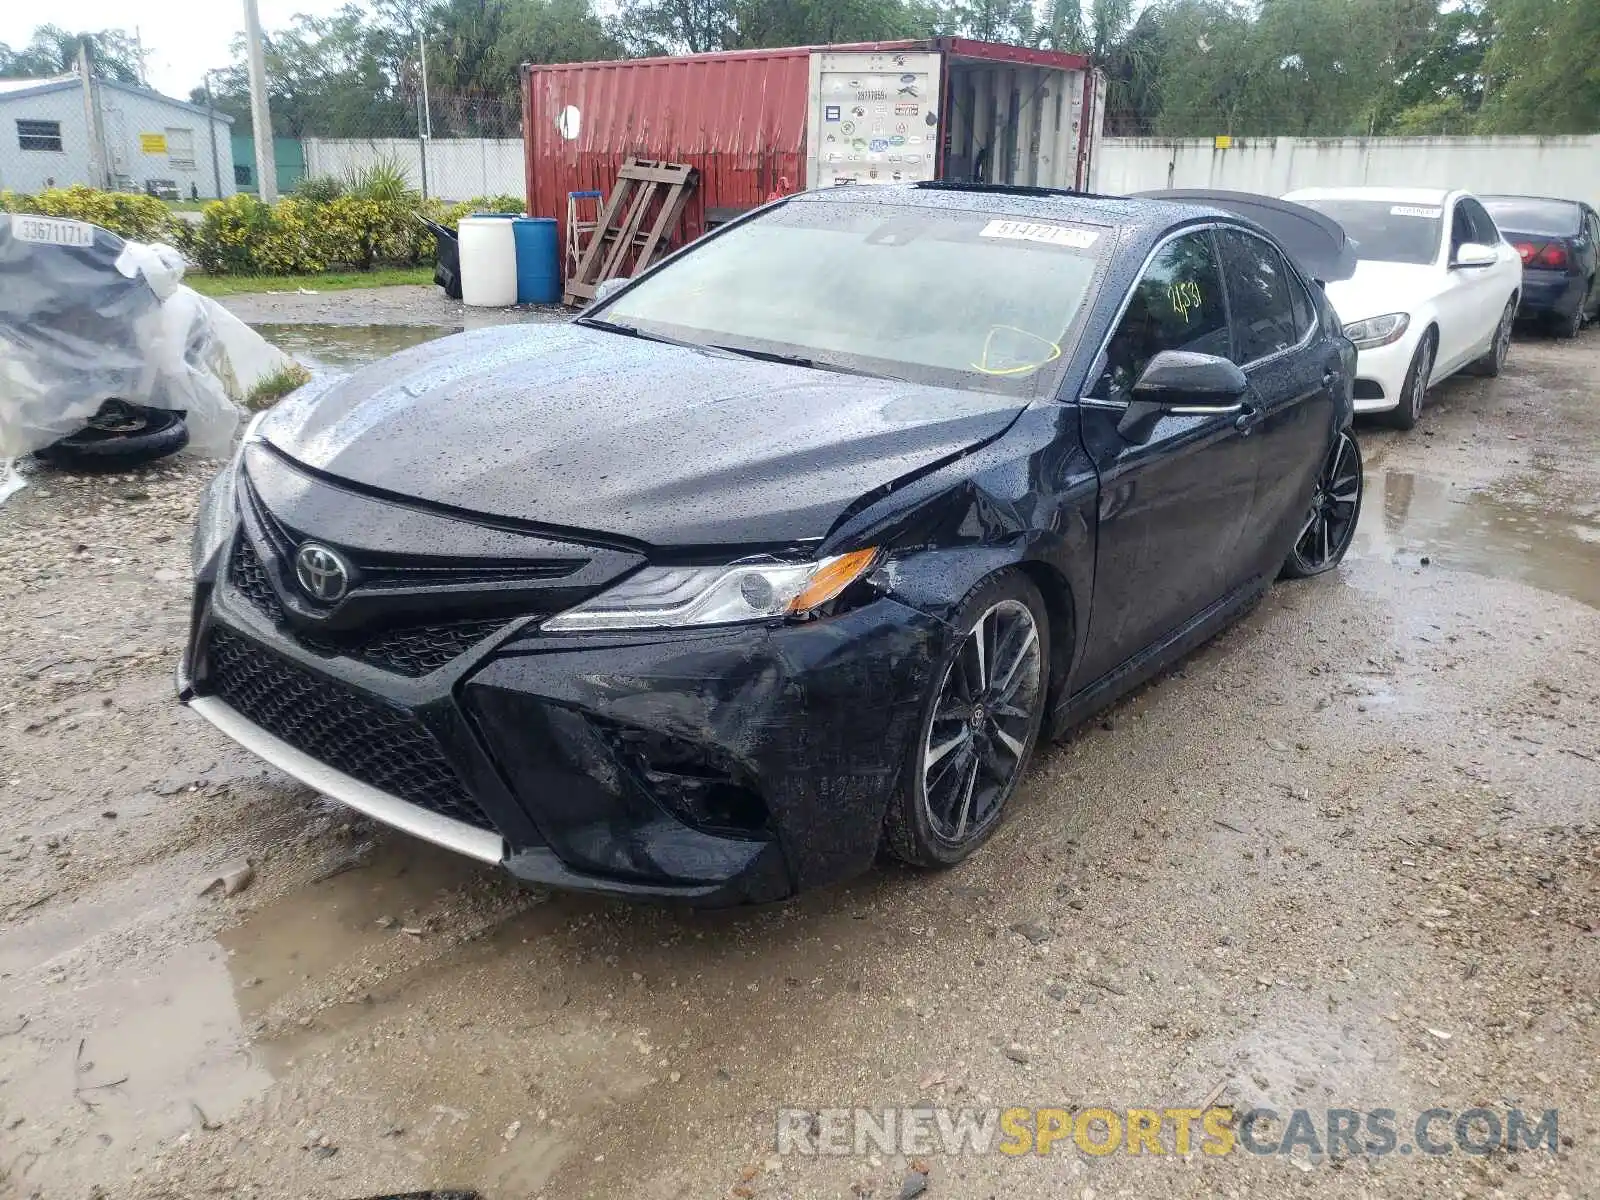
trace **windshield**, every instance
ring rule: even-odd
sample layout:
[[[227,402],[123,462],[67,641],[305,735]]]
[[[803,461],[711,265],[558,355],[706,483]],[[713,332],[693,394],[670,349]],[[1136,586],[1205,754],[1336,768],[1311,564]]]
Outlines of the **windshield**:
[[[927,383],[1027,395],[1042,395],[1051,389],[1096,276],[1096,267],[1115,239],[1108,227],[1065,221],[1025,222],[981,213],[867,203],[796,201],[714,236],[591,315],[653,335],[758,354],[791,356],[824,367]]]
[[[1295,201],[1330,216],[1343,227],[1359,260],[1427,264],[1435,260],[1441,244],[1443,211],[1439,205],[1403,204],[1386,201],[1315,198]]]
[[[1573,236],[1579,232],[1579,209],[1577,204],[1567,201],[1519,197],[1483,197],[1482,201],[1500,229],[1520,233],[1553,236]]]

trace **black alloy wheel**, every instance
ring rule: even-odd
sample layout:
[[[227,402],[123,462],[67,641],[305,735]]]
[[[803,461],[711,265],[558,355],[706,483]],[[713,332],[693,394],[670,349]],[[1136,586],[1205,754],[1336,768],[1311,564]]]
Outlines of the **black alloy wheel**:
[[[889,850],[902,860],[925,866],[950,865],[968,856],[993,831],[1028,762],[1044,718],[1049,648],[1048,622],[1037,590],[1022,572],[1011,570],[992,577],[966,597],[956,627],[966,631],[938,674],[907,769],[910,777],[885,821]]]
[[[1359,519],[1363,487],[1363,471],[1359,446],[1353,435],[1347,430],[1340,433],[1319,474],[1308,515],[1284,564],[1281,574],[1287,578],[1304,578],[1323,573],[1338,565],[1350,546]]]

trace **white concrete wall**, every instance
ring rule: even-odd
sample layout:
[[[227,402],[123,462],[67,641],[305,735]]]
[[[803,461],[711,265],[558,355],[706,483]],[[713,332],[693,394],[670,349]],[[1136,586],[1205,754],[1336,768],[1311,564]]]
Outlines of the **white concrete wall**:
[[[235,192],[230,132],[232,127],[220,116],[216,118],[216,170],[213,166],[207,115],[157,97],[141,95],[110,87],[97,87],[109,172],[129,177],[133,191],[142,191],[147,179],[174,179],[183,198],[188,199],[192,182],[202,198],[217,198],[216,180],[220,177],[221,197]],[[19,97],[0,95],[0,187],[25,192],[82,183],[104,186],[104,180],[89,180],[88,138],[81,90],[77,86]],[[193,135],[193,169],[175,167],[166,154],[144,154],[140,142],[140,133],[166,134],[170,129],[187,129]],[[62,151],[21,150],[17,120],[58,121],[61,127]]]
[[[1299,187],[1353,185],[1459,187],[1482,193],[1509,192],[1583,199],[1600,208],[1600,135],[1579,136],[1414,137],[1317,139],[1311,138],[1238,138],[1229,149],[1215,149],[1212,139],[1103,138],[1093,171],[1093,191],[1109,194],[1169,188],[1210,188],[1279,195]]]
[[[433,139],[427,142],[427,190],[429,195],[453,202],[495,194],[524,195],[526,190],[523,140],[516,139]],[[421,154],[416,139],[333,139],[303,138],[307,175],[343,177],[352,171],[384,161],[397,161],[407,173],[414,187],[422,183]]]

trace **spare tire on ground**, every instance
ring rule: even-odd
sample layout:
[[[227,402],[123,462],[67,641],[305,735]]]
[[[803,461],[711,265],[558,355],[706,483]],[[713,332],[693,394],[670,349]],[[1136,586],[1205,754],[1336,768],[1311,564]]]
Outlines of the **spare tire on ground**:
[[[106,401],[83,429],[35,452],[37,458],[54,466],[79,469],[115,470],[156,460],[178,452],[187,445],[190,436],[182,412],[141,407],[113,399]]]

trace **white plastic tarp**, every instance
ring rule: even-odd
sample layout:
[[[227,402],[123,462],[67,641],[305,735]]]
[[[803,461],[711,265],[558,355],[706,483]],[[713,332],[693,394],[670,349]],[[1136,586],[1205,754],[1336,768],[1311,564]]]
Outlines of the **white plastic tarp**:
[[[192,452],[211,457],[226,455],[238,424],[240,402],[260,380],[290,365],[290,360],[215,302],[181,285],[185,263],[173,247],[128,242],[94,225],[62,219],[0,214],[0,465],[0,502],[6,497],[10,462],[81,429],[107,399],[117,398],[134,405],[185,412]]]

